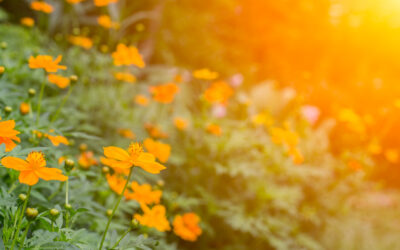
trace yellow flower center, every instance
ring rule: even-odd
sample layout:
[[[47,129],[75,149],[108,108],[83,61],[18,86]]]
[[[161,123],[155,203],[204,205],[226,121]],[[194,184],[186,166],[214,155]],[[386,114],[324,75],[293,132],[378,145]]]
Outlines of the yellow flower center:
[[[44,159],[44,154],[41,152],[30,152],[27,157],[27,161],[29,164],[31,168],[38,169],[36,168],[44,167],[46,164],[45,157]]]
[[[143,152],[143,148],[141,144],[137,143],[131,143],[128,149],[128,151],[130,155],[133,159],[135,159],[140,156],[140,154]]]

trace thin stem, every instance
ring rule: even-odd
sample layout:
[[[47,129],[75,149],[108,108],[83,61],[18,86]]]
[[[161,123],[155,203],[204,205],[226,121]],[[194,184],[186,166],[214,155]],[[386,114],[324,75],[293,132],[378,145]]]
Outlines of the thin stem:
[[[16,225],[18,220],[21,208],[22,207],[18,206],[15,217],[14,223],[12,229],[13,229],[11,235],[10,239],[12,239],[14,237]]]
[[[51,232],[54,232],[54,221],[52,218],[51,223]]]
[[[9,194],[17,187],[16,180],[15,180],[8,191]]]
[[[66,182],[66,191],[65,202],[65,206],[69,205],[69,179],[67,179]],[[69,210],[67,207],[66,212],[66,218],[65,216],[66,222],[66,228],[70,227],[69,226]]]
[[[32,187],[33,186],[29,186],[26,199],[25,199],[21,213],[18,221],[17,228],[16,232],[13,239],[11,247],[11,250],[13,250],[17,239],[20,231],[21,223],[22,225],[23,216],[25,212],[26,208],[30,195]]]
[[[126,189],[132,173],[133,171],[133,167],[131,167],[126,182],[122,191],[118,198],[113,210],[109,218],[104,232],[102,238],[100,245],[99,250],[101,250],[107,233],[109,227],[112,219],[117,209]]]
[[[124,232],[124,233],[120,238],[111,248],[112,249],[113,249],[118,246],[120,242],[131,230],[131,228],[128,229],[128,230]]]
[[[57,118],[60,112],[64,106],[68,99],[72,91],[73,87],[73,86],[72,84],[69,88],[67,95],[66,95],[60,105],[55,114],[52,118],[50,124],[52,124]]]
[[[45,85],[45,81],[43,81],[41,85],[40,93],[39,98],[37,109],[36,124],[37,127],[39,123],[40,112],[41,110],[41,104],[43,96]]]
[[[20,245],[23,249],[25,239],[26,239],[27,234],[29,230],[29,228],[32,222],[30,221],[27,226],[23,235],[22,240],[20,244]]]

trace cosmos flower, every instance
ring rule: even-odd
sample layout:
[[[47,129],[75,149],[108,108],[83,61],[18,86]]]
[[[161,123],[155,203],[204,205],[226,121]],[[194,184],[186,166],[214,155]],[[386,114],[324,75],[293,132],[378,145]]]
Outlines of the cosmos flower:
[[[176,215],[173,222],[174,232],[174,233],[180,237],[184,240],[189,241],[196,241],[198,237],[198,236],[202,234],[202,230],[199,226],[198,223],[200,222],[200,218],[194,213],[186,213],[182,215]]]
[[[7,121],[1,121],[0,124],[0,144],[5,144],[6,148],[6,152],[8,152],[12,150],[16,145],[15,141],[20,142],[20,138],[16,137],[20,132],[14,129],[15,127],[15,121],[13,120],[9,120]]]
[[[59,69],[65,70],[67,67],[62,65],[58,65],[62,59],[62,57],[60,54],[54,61],[51,56],[47,55],[39,55],[35,57],[31,56],[29,59],[29,67],[32,69],[37,69],[41,68],[45,70],[46,72],[51,73],[55,73]]]
[[[38,182],[39,178],[47,181],[51,180],[66,181],[69,177],[62,175],[62,170],[55,168],[46,168],[46,161],[43,153],[39,152],[31,152],[25,160],[15,157],[8,156],[3,158],[1,161],[2,165],[8,168],[20,171],[19,178],[20,182],[31,186],[36,184]]]

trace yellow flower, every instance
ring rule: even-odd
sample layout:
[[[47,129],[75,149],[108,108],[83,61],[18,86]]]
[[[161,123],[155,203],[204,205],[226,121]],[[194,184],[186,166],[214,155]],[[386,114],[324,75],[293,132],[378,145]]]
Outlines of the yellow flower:
[[[107,15],[102,15],[97,18],[97,20],[98,24],[103,27],[108,29],[112,28],[117,29],[119,26],[119,24],[115,22],[112,22],[111,18]]]
[[[152,204],[153,203],[158,204],[162,195],[162,191],[158,190],[153,191],[151,185],[147,184],[140,185],[136,182],[134,180],[131,184],[131,189],[133,190],[133,194],[132,192],[127,192],[124,194],[126,199],[129,200],[135,200],[140,203],[148,204]]]
[[[88,50],[89,49],[93,46],[93,43],[91,39],[87,37],[81,36],[69,36],[69,38],[68,40],[73,44],[77,46],[79,46],[83,48]]]
[[[225,81],[218,81],[213,83],[212,83],[210,87],[205,91],[204,96],[206,100],[210,103],[217,104],[226,104],[229,99],[233,94],[234,93],[233,88],[228,85]]]
[[[180,130],[184,130],[186,129],[188,125],[188,121],[182,118],[177,117],[174,119],[174,123],[175,127],[179,129]]]
[[[135,103],[142,106],[148,106],[149,102],[149,100],[146,96],[142,95],[136,95],[134,99]]]
[[[36,184],[40,178],[47,181],[52,180],[64,181],[68,179],[68,177],[63,175],[61,170],[56,168],[49,168],[45,167],[46,163],[43,153],[39,152],[31,152],[25,160],[15,157],[8,156],[3,158],[1,161],[2,165],[15,170],[20,171],[19,178],[20,182],[31,186]]]
[[[119,81],[124,81],[130,83],[135,83],[136,81],[136,77],[133,75],[129,73],[121,72],[116,72],[114,75],[115,79],[117,79]]]
[[[166,218],[166,210],[164,206],[162,205],[156,205],[151,208],[151,209],[146,205],[143,203],[141,203],[141,207],[144,213],[143,215],[137,214],[134,215],[134,219],[136,219],[141,224],[145,226],[155,228],[159,231],[162,232],[171,230],[169,222]]]
[[[142,58],[142,57],[139,53],[137,48],[133,46],[129,46],[129,47],[125,45],[120,43],[117,47],[116,51],[112,53],[112,56],[114,60],[114,64],[117,66],[121,66],[124,65],[128,66],[130,65],[134,65],[140,68],[144,68],[145,67],[145,63]]]
[[[217,78],[219,74],[217,72],[213,72],[206,68],[202,69],[196,70],[193,72],[193,76],[198,79],[209,80],[213,80]]]
[[[12,150],[16,145],[14,141],[20,142],[20,138],[16,137],[20,132],[14,129],[15,127],[15,121],[13,120],[9,120],[7,121],[1,121],[0,124],[0,145],[4,143],[6,147],[6,152],[8,152]]]
[[[104,147],[104,154],[106,158],[102,157],[101,162],[106,165],[116,169],[128,169],[134,166],[139,167],[150,173],[157,174],[166,167],[160,164],[155,161],[155,157],[151,153],[147,153],[143,152],[142,146],[138,143],[132,143],[127,150],[117,147],[112,146]]]
[[[94,0],[94,4],[99,7],[106,6],[112,3],[115,3],[119,1],[117,0]]]
[[[107,173],[106,178],[111,190],[115,192],[120,195],[121,194],[123,190],[127,180],[122,177],[115,175],[117,174],[112,175],[108,174]],[[127,190],[125,190],[125,193],[127,193]]]
[[[31,56],[29,59],[29,66],[32,70],[33,69],[43,68],[46,72],[51,73],[55,73],[59,69],[65,70],[67,67],[62,65],[58,65],[61,60],[62,60],[62,56],[60,55],[53,61],[52,57],[48,55],[39,55],[35,57]]]
[[[150,138],[147,138],[143,143],[147,151],[155,156],[159,161],[163,163],[167,162],[168,159],[170,155],[171,149],[170,145],[160,142],[154,140]]]
[[[70,83],[70,79],[67,77],[65,77],[53,74],[49,74],[48,77],[49,82],[56,85],[60,88],[64,88],[68,87]]]
[[[208,128],[206,129],[208,133],[218,136],[221,136],[222,135],[222,131],[221,127],[216,124],[210,124],[206,127]]]
[[[28,114],[30,111],[30,105],[28,103],[22,102],[20,105],[19,109],[21,114],[24,115]]]
[[[44,135],[51,141],[54,146],[59,146],[62,142],[62,144],[69,145],[69,143],[66,137],[58,135],[59,136],[54,136],[46,134]]]
[[[135,139],[136,136],[131,130],[127,129],[118,129],[118,133],[122,136],[129,139],[133,139],[131,140]]]
[[[194,213],[186,213],[182,215],[176,215],[173,222],[174,232],[174,233],[180,237],[184,240],[189,241],[196,241],[198,237],[198,236],[202,234],[202,230],[198,225],[199,221],[200,223],[200,218]]]
[[[82,152],[79,157],[78,162],[78,163],[82,168],[87,169],[93,165],[97,165],[98,162],[94,156],[94,153],[91,151],[85,151],[87,152]]]
[[[179,91],[179,87],[174,83],[168,83],[164,84],[156,86],[151,86],[149,89],[150,91],[153,95],[153,99],[158,102],[166,104],[170,103],[174,100],[175,94]]]
[[[21,18],[20,23],[25,26],[29,27],[33,27],[35,23],[34,19],[33,19],[29,17],[23,17],[25,18]]]
[[[41,11],[48,14],[52,12],[53,11],[53,7],[49,4],[45,2],[41,1],[34,1],[32,2],[31,3],[31,7],[32,9],[37,11]]]

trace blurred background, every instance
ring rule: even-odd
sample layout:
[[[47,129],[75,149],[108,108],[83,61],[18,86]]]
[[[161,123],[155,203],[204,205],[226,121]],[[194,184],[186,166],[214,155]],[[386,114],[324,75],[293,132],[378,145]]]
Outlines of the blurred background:
[[[253,92],[251,101],[262,110],[266,83],[271,84],[284,94],[297,96],[294,105],[300,105],[306,113],[311,110],[317,116],[309,125],[314,129],[320,128],[328,120],[335,123],[326,135],[330,142],[329,151],[333,156],[344,160],[351,169],[357,170],[362,169],[370,186],[385,190],[385,193],[397,193],[400,186],[400,86],[400,0],[218,0],[208,1],[186,0],[122,0],[102,8],[96,8],[91,1],[82,1],[72,5],[64,1],[48,1],[55,8],[46,21],[42,16],[36,16],[38,28],[46,32],[65,48],[70,46],[66,37],[71,34],[91,37],[97,50],[109,54],[119,42],[136,45],[147,63],[156,67],[183,68],[189,71],[206,67],[218,72],[223,79],[244,79],[241,87],[244,91]],[[382,230],[382,241],[390,229],[386,228],[387,217],[396,218],[398,205],[392,198],[371,191],[366,197],[362,195],[351,201],[361,207],[378,204],[378,209],[372,213],[377,217],[381,207],[390,207],[394,209],[382,215],[377,224],[372,224],[364,235],[363,248],[355,245],[348,249],[378,249],[368,247],[368,236],[377,234],[373,229]],[[328,230],[317,236],[323,239],[325,245],[335,246],[335,239],[346,237],[345,233],[338,235],[341,227],[353,228],[347,233],[356,235],[358,229],[363,227],[363,221],[370,216],[370,212],[361,213],[347,220],[334,220],[316,223],[329,224]],[[2,2],[1,18],[18,24],[22,17],[35,16],[27,1],[6,0]],[[97,16],[106,14],[119,23],[118,29],[103,29],[98,25]],[[243,241],[251,241],[254,235],[244,230]],[[245,195],[250,208],[259,199]],[[318,135],[309,140],[317,149]],[[344,178],[341,172],[334,172],[333,178]],[[224,238],[221,243],[212,242],[211,246],[223,246]],[[145,80],[151,77],[144,74],[137,77]],[[396,249],[393,244],[381,249]],[[328,238],[334,228],[336,237]],[[311,212],[305,208],[305,213]]]

